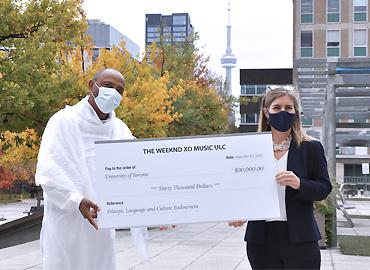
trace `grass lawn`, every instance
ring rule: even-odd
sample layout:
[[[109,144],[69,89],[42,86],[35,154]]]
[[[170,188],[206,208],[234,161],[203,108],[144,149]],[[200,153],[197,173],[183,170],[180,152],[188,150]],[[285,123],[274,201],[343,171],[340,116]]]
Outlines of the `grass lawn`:
[[[365,219],[370,219],[370,215],[354,215],[350,214],[349,216],[352,218]]]
[[[21,194],[11,194],[9,197],[9,194],[0,194],[0,204],[12,203],[20,201],[22,199],[30,198],[30,197],[29,193],[25,193],[22,197]]]
[[[370,256],[370,236],[363,236],[343,235],[338,235],[338,240],[341,251],[344,255],[349,255]]]

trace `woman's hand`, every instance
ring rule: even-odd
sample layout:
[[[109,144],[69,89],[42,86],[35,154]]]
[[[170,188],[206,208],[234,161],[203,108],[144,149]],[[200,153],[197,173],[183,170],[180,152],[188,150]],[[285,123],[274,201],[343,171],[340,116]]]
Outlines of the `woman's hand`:
[[[300,179],[291,171],[282,171],[276,174],[276,179],[277,183],[281,186],[289,186],[296,190],[299,190],[300,188]]]
[[[176,228],[176,225],[170,225],[172,226],[167,225],[163,225],[158,228],[161,230],[161,231],[170,229],[171,228]]]
[[[242,220],[238,220],[236,221],[232,221],[228,222],[228,225],[233,227],[236,228],[240,227],[246,223],[246,221]]]

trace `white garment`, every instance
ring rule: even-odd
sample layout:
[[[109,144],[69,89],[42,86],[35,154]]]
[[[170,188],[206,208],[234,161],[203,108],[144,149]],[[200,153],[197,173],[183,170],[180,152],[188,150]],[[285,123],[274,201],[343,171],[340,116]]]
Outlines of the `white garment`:
[[[285,200],[286,187],[285,186],[281,186],[277,184],[276,183],[278,192],[278,197],[280,209],[280,217],[269,219],[265,221],[287,221],[286,207]],[[288,154],[288,150],[279,160],[275,159],[274,158],[276,169],[276,173],[287,170],[287,164]]]
[[[96,231],[88,221],[79,213],[79,204],[83,197],[96,202],[96,196],[93,188],[95,168],[94,163],[94,142],[102,140],[123,139],[130,139],[134,138],[127,126],[112,113],[109,120],[103,123],[98,117],[88,101],[87,97],[74,106],[65,108],[58,112],[50,118],[43,135],[38,159],[36,175],[36,183],[43,187],[45,206],[40,239],[43,258],[43,266],[45,270],[110,269],[116,269],[114,244],[115,238],[115,230],[106,230]]]

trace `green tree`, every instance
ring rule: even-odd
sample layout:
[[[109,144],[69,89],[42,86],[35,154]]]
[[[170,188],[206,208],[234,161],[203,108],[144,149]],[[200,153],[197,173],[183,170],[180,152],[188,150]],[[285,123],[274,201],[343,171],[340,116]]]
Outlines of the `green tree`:
[[[201,135],[222,133],[226,131],[228,122],[228,115],[229,109],[223,97],[216,94],[216,92],[214,88],[202,86],[193,81],[183,81],[181,87],[186,90],[173,104],[174,109],[179,115],[179,119],[170,123],[168,135],[173,136]]]
[[[85,42],[81,38],[87,26],[83,18],[83,13],[80,0],[0,0],[0,14],[1,18],[0,35],[0,131],[8,130],[21,131],[27,128],[34,128],[41,134],[49,117],[67,103],[73,103],[80,95],[83,90],[77,82],[78,78],[70,66],[70,58],[74,50]]]
[[[208,59],[199,54],[193,39],[186,43],[174,45],[153,44],[147,48],[146,57],[140,62],[134,59],[124,48],[124,44],[110,51],[102,50],[100,56],[89,69],[87,79],[104,67],[112,67],[120,71],[126,79],[126,88],[123,103],[116,111],[117,115],[125,121],[137,137],[154,137],[177,136],[222,133],[228,128],[228,114],[230,110],[230,100],[221,95],[217,95],[217,85],[220,81],[208,71],[207,66]]]
[[[227,131],[228,127],[228,116],[233,109],[234,99],[224,96],[222,92],[222,84],[219,77],[212,73],[208,68],[209,57],[205,57],[195,45],[199,38],[196,33],[185,42],[172,45],[167,44],[162,41],[149,48],[150,52],[155,55],[153,62],[160,70],[161,77],[168,73],[170,86],[175,85],[184,89],[183,93],[173,104],[174,111],[178,113],[179,117],[174,121],[169,124],[168,136],[178,136],[208,134],[222,133]]]

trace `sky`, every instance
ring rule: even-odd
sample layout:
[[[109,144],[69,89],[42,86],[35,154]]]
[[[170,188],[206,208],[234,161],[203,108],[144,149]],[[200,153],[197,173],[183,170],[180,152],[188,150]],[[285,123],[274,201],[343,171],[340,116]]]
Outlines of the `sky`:
[[[237,58],[237,64],[232,73],[233,96],[239,96],[240,92],[239,79],[239,69],[258,68],[292,68],[293,17],[293,0],[287,0],[84,0],[84,7],[88,19],[99,19],[104,22],[111,25],[139,45],[143,52],[145,44],[145,14],[156,13],[167,15],[174,13],[189,13],[194,30],[198,32],[200,39],[197,45],[206,56],[210,56],[209,68],[216,73],[225,77],[225,72],[221,65],[220,60],[226,49],[226,30],[228,1],[231,5],[231,45],[232,51]]]

